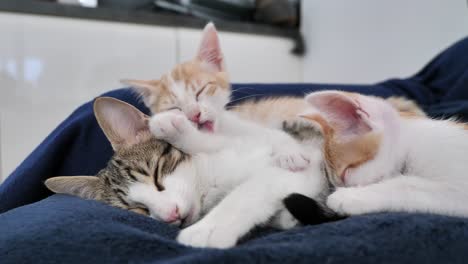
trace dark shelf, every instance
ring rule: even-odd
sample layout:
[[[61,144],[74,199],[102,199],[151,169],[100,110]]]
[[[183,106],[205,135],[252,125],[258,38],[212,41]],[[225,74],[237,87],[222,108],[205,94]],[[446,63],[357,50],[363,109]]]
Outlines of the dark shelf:
[[[78,6],[58,4],[53,2],[45,2],[30,0],[0,0],[0,12],[9,12],[70,18],[96,20],[141,24],[174,27],[183,27],[200,29],[208,22],[205,20],[189,16],[137,10],[126,10],[106,7],[88,8]],[[297,55],[303,55],[304,51],[304,47],[302,35],[298,29],[281,28],[267,25],[220,20],[215,22],[218,30],[232,32],[288,38],[292,39],[295,45],[291,51]]]

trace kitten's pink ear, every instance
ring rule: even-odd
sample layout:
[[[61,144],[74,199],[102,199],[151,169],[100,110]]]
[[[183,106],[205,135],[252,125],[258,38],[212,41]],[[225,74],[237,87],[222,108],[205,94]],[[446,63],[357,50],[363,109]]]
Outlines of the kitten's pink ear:
[[[94,111],[96,118],[104,133],[110,142],[114,150],[118,150],[118,149],[136,144],[148,139],[151,135],[148,124],[149,117],[131,105],[117,99],[109,97],[100,97],[95,100],[94,105]]]
[[[206,63],[211,66],[217,71],[224,71],[225,69],[224,64],[224,60],[220,45],[217,31],[213,23],[209,22],[205,27],[203,31],[203,36],[198,50],[197,57],[201,61]]]
[[[341,139],[344,140],[358,136],[364,135],[372,130],[372,128],[368,113],[362,108],[358,100],[358,96],[336,91],[328,91],[324,92],[318,92],[310,94],[304,99],[315,108],[330,125]]]

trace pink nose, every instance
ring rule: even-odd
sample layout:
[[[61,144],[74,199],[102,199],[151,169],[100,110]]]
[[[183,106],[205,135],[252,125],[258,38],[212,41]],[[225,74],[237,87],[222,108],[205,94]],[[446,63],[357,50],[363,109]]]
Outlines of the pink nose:
[[[165,221],[169,223],[172,222],[176,221],[180,219],[179,211],[177,206],[175,206],[171,213],[170,213],[168,218]]]
[[[188,118],[193,122],[198,124],[200,121],[201,112],[199,112],[195,113],[192,117]]]

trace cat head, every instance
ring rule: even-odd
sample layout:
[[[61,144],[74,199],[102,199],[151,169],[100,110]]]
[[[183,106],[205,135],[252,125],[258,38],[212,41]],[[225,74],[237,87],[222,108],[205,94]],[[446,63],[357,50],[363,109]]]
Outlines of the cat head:
[[[314,108],[312,112],[307,113],[302,116],[317,123],[321,129],[324,137],[324,153],[325,159],[331,171],[329,177],[334,186],[353,186],[373,183],[385,177],[394,172],[397,160],[396,151],[399,133],[399,118],[397,110],[389,103],[379,98],[352,93],[336,91],[325,91],[310,94],[304,99]]]
[[[206,131],[211,132],[217,129],[218,114],[223,111],[226,104],[228,103],[231,92],[228,78],[225,70],[224,61],[217,32],[213,24],[209,23],[204,29],[202,39],[197,53],[194,59],[180,64],[159,79],[146,81],[142,80],[122,80],[123,83],[133,86],[137,92],[141,95],[147,107],[154,113],[158,113],[164,111],[180,111],[184,113],[188,119],[201,129]]]
[[[45,183],[48,188],[54,192],[73,195],[88,199],[94,199],[116,207],[130,210],[150,216],[156,219],[177,225],[188,225],[199,219],[200,203],[200,198],[196,188],[195,179],[190,156],[180,151],[169,144],[153,137],[149,130],[148,123],[148,117],[132,106],[116,99],[103,97],[95,100],[94,111],[98,122],[113,148],[115,153],[104,169],[99,172],[97,176],[66,176],[49,178]]]

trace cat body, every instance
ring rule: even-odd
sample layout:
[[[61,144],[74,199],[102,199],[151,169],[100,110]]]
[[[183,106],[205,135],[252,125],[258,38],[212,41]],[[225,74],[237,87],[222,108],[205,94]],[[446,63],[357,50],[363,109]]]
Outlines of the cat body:
[[[55,192],[76,195],[84,198],[98,200],[122,208],[145,214],[159,220],[186,228],[179,234],[178,241],[190,246],[223,248],[234,246],[241,237],[257,225],[268,225],[284,229],[290,228],[299,224],[285,209],[282,200],[292,193],[298,193],[319,199],[323,195],[327,183],[321,170],[322,156],[318,147],[307,158],[311,166],[296,172],[280,168],[275,161],[273,148],[267,138],[244,137],[226,138],[218,137],[210,142],[220,142],[220,148],[197,149],[198,145],[191,145],[185,150],[181,150],[164,141],[180,140],[183,136],[191,140],[199,136],[218,136],[200,131],[181,113],[167,112],[149,118],[130,105],[111,98],[98,98],[95,103],[95,112],[98,121],[115,150],[115,154],[106,168],[96,176],[56,177],[46,180],[47,187]],[[310,148],[298,145],[298,148]]]
[[[466,154],[468,150],[468,135],[467,126],[450,120],[434,120],[411,112],[398,112],[389,102],[375,97],[335,91],[311,93],[305,98],[315,110],[304,115],[304,117],[318,124],[324,136],[323,149],[328,171],[329,181],[338,188],[327,198],[327,206],[339,213],[349,215],[387,211],[422,212],[468,217],[468,188]]]
[[[124,83],[132,85],[141,96],[145,104],[154,115],[167,112],[185,115],[204,135],[200,134],[196,140],[192,139],[182,142],[168,140],[175,146],[189,153],[191,152],[189,148],[195,148],[198,153],[222,148],[224,144],[229,144],[230,140],[217,140],[218,137],[244,140],[246,137],[255,138],[264,138],[272,146],[276,162],[282,167],[293,171],[305,169],[309,165],[308,158],[303,158],[308,155],[309,150],[300,147],[293,138],[274,127],[261,125],[240,116],[236,113],[225,109],[231,95],[229,80],[217,32],[213,24],[209,23],[205,28],[199,48],[195,58],[186,62],[179,64],[168,73],[156,80],[145,81],[141,80],[123,80]]]

